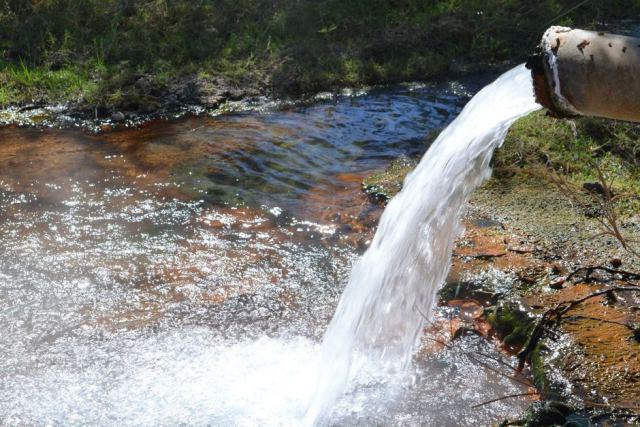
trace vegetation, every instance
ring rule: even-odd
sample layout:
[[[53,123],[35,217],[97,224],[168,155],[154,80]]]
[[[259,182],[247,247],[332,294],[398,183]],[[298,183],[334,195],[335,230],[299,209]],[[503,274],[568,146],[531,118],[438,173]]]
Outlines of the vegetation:
[[[504,60],[522,60],[532,49],[544,29],[552,24],[575,25],[590,27],[640,13],[640,2],[636,0],[545,0],[534,2],[519,0],[214,0],[2,0],[0,4],[0,104],[64,100],[79,100],[81,104],[114,107],[127,104],[127,87],[134,84],[137,76],[145,75],[149,84],[163,89],[179,76],[194,74],[207,78],[222,77],[236,85],[257,85],[263,91],[295,95],[340,86],[427,79],[471,64],[482,66]]]
[[[569,196],[573,190],[573,201],[577,202],[575,195],[580,193],[604,196],[606,186],[612,189],[610,196],[615,195],[615,199],[610,201],[624,214],[635,214],[640,208],[640,125],[604,119],[588,118],[581,118],[574,120],[562,120],[553,118],[540,111],[519,120],[512,126],[502,148],[496,152],[494,159],[494,176],[510,178],[517,173],[533,174],[540,178],[553,179]],[[550,169],[555,174],[548,174]],[[590,204],[587,197],[585,204]]]
[[[404,177],[416,167],[418,163],[417,160],[401,156],[390,163],[386,170],[369,176],[364,179],[362,185],[364,191],[372,200],[385,203],[402,189]]]

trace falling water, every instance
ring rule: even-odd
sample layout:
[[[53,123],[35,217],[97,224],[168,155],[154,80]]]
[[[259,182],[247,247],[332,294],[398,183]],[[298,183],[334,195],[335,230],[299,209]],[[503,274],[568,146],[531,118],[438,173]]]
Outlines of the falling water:
[[[472,405],[500,396],[522,393],[526,388],[469,362],[464,353],[478,350],[500,358],[492,344],[473,336],[463,337],[453,347],[425,349],[405,373],[420,327],[413,304],[428,316],[432,285],[441,281],[432,265],[446,268],[457,212],[490,155],[491,136],[522,111],[534,108],[525,95],[530,83],[523,73],[502,78],[502,88],[484,92],[464,114],[482,136],[472,139],[471,131],[457,125],[446,132],[411,181],[409,191],[392,203],[374,247],[355,273],[327,342],[322,363],[318,338],[334,308],[356,254],[354,246],[366,238],[379,213],[360,190],[361,178],[401,155],[415,156],[424,149],[423,133],[447,124],[477,87],[477,77],[435,85],[377,89],[365,94],[345,95],[281,111],[203,116],[92,135],[77,131],[0,127],[0,426],[43,425],[159,425],[300,426],[315,392],[315,413],[328,425],[488,425],[524,409],[529,402],[512,399],[472,409]],[[317,383],[315,366],[324,366],[327,382]],[[454,134],[460,141],[443,141]]]
[[[385,382],[406,370],[420,337],[426,317],[430,316],[436,292],[445,279],[449,269],[454,240],[461,232],[460,219],[472,191],[490,176],[490,161],[494,151],[503,141],[510,125],[518,118],[539,108],[534,100],[529,72],[521,65],[504,74],[477,94],[450,125],[441,133],[413,172],[406,178],[403,189],[387,206],[371,246],[354,266],[349,281],[323,340],[317,388],[305,418],[310,424],[325,418],[340,395],[354,387]]]

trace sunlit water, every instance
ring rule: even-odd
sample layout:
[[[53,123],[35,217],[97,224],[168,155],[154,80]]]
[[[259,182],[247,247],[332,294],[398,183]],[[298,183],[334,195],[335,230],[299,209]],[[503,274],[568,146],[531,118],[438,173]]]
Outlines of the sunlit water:
[[[365,95],[335,97],[310,106],[279,111],[187,119],[174,123],[152,123],[138,130],[89,137],[79,132],[5,128],[0,131],[0,425],[300,425],[316,391],[320,341],[360,249],[367,245],[380,211],[360,192],[361,177],[399,155],[418,155],[426,149],[424,135],[449,123],[467,100],[465,90],[475,91],[475,85],[445,84],[431,87],[379,90]],[[490,422],[511,414],[525,403],[512,400],[472,409],[472,405],[522,388],[470,363],[461,352],[479,348],[495,353],[492,344],[468,337],[451,349],[425,351],[416,356],[408,375],[355,387],[339,398],[325,424],[471,425]]]
[[[390,376],[403,375],[407,370],[421,337],[425,321],[430,319],[436,293],[445,279],[450,266],[454,240],[461,232],[460,220],[472,191],[489,177],[492,154],[503,141],[510,125],[518,118],[539,108],[535,101],[529,71],[522,65],[506,73],[478,93],[465,107],[458,117],[439,135],[415,169],[406,179],[402,190],[387,206],[370,247],[354,266],[347,286],[324,338],[317,391],[308,413],[308,420],[312,422],[327,415],[338,397],[350,387],[378,382],[388,382]]]

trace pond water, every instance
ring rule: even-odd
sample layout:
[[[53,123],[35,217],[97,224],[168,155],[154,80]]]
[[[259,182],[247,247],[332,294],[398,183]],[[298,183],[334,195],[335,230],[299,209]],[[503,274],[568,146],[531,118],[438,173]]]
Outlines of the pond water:
[[[333,96],[313,104],[266,111],[197,117],[92,135],[80,131],[0,127],[0,423],[6,425],[96,424],[101,425],[299,425],[313,391],[314,365],[322,336],[348,278],[351,265],[369,242],[382,209],[360,192],[361,179],[400,155],[417,156],[426,150],[425,134],[447,125],[479,86],[478,82],[450,82],[434,85],[378,89],[362,94]],[[484,425],[518,413],[527,403],[513,398],[472,409],[474,404],[527,389],[469,361],[464,352],[479,350],[501,358],[492,344],[469,336],[444,349],[432,342],[447,322],[437,317],[439,325],[425,335],[424,348],[416,355],[411,376],[371,384],[340,399],[329,423],[337,425]]]

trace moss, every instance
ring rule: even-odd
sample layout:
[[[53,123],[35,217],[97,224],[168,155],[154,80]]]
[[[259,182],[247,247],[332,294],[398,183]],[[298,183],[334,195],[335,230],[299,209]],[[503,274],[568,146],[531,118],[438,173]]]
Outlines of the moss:
[[[575,410],[560,401],[545,401],[543,402],[534,402],[525,412],[521,424],[527,427],[550,426],[566,426],[567,417]]]
[[[493,328],[502,339],[505,344],[514,350],[519,350],[526,342],[533,325],[535,317],[520,304],[514,301],[502,300],[488,311],[487,319]]]
[[[417,164],[417,160],[402,156],[390,163],[385,171],[369,176],[363,180],[363,190],[373,199],[380,201],[385,202],[397,194],[401,189],[406,175],[414,169]]]
[[[597,182],[599,178],[595,166],[597,166],[611,183],[616,194],[631,196],[619,198],[618,204],[623,214],[635,214],[640,208],[640,125],[610,120],[591,118],[581,118],[573,120],[554,119],[539,111],[522,118],[512,126],[501,149],[497,151],[493,161],[495,181],[513,180],[515,175],[527,175],[539,180],[549,180],[549,169],[562,176],[577,187],[581,187],[586,183]]]
[[[549,386],[549,382],[547,376],[543,354],[544,346],[542,342],[539,342],[534,349],[531,354],[530,359],[530,364],[534,383],[537,389],[544,395],[548,393],[550,389]]]

